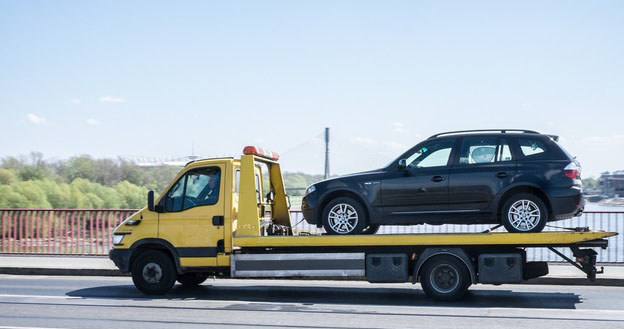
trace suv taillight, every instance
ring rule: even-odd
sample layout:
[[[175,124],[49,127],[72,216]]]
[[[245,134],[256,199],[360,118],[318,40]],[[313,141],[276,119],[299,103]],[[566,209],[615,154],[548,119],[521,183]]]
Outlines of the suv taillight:
[[[569,163],[564,169],[564,175],[569,178],[572,179],[580,179],[581,175],[581,166],[574,162]]]

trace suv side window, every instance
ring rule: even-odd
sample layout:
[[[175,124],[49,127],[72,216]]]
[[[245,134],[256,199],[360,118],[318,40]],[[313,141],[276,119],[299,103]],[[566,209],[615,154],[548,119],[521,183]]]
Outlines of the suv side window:
[[[480,138],[474,137],[463,138],[459,161],[460,164],[467,165],[490,163],[498,162],[511,161],[512,159],[511,151],[507,140],[494,137]]]
[[[536,139],[523,139],[521,138],[517,140],[521,151],[525,157],[529,157],[535,155],[547,152],[547,148],[544,143]]]
[[[216,204],[219,196],[220,169],[216,167],[194,169],[189,171],[177,181],[173,187],[168,191],[164,199],[165,208],[165,212],[177,212],[199,206]]]
[[[452,139],[448,139],[424,144],[419,147],[416,151],[406,159],[407,166],[411,168],[422,168],[443,166],[447,166],[454,143]]]

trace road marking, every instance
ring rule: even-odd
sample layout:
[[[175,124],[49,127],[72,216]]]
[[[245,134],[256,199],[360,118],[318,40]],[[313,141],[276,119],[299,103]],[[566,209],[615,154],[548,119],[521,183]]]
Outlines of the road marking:
[[[69,329],[71,328],[67,328],[49,327],[29,327],[11,326],[0,326],[0,329]]]
[[[38,298],[59,299],[80,299],[83,297],[77,296],[62,296],[42,295],[29,295],[9,294],[0,294],[0,298]],[[2,329],[1,325],[0,329]]]

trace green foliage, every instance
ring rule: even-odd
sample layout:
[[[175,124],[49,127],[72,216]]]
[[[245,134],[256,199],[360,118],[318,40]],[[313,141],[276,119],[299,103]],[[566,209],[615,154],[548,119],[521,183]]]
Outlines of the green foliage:
[[[0,169],[0,208],[140,208],[145,205],[148,188],[160,192],[181,168],[165,166],[158,167],[142,168],[130,163],[121,161],[117,162],[109,159],[94,159],[86,155],[71,158],[64,161],[59,161],[49,164],[43,161],[43,156],[39,153],[31,153],[29,157],[7,157],[1,160]]]
[[[305,192],[304,188],[312,184],[324,179],[324,175],[312,175],[299,172],[291,173],[293,172],[286,172],[282,174],[284,178],[284,183],[287,189],[291,189],[287,193],[292,196],[303,196]]]
[[[10,169],[0,168],[0,185],[6,185],[10,184],[19,180],[19,178],[16,170],[12,169]]]
[[[129,162],[106,159],[97,159],[84,155],[50,163],[44,162],[42,153],[32,153],[28,156],[16,157],[6,157],[0,160],[0,208],[92,208],[96,209],[109,208],[140,208],[145,206],[147,190],[153,190],[159,195],[182,168],[169,166],[140,167]],[[323,179],[323,175],[310,175],[299,172],[293,173],[286,172],[283,177],[289,196],[304,195],[304,188],[313,183]],[[294,191],[290,188],[301,188]]]

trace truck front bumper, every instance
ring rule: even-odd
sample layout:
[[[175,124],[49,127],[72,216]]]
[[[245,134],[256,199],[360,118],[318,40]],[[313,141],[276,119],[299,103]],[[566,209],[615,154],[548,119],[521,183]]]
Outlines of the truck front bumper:
[[[130,258],[132,253],[132,249],[111,249],[109,252],[109,257],[119,269],[122,273],[126,273],[130,272]]]

